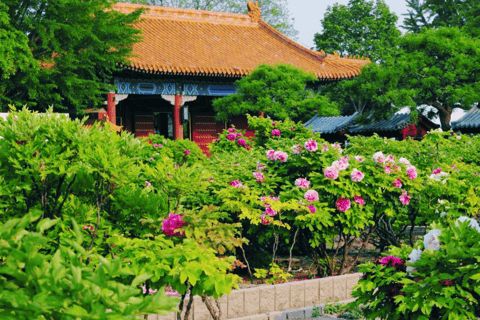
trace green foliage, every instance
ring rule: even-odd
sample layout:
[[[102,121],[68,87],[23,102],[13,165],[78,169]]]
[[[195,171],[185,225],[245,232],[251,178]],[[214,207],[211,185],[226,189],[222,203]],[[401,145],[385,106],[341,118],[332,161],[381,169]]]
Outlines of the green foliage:
[[[320,307],[316,306],[313,307],[312,316],[313,318],[318,317],[321,315],[321,311]]]
[[[244,136],[246,130],[238,130],[233,127],[227,130],[223,130],[223,132],[219,135],[217,139],[214,139],[213,143],[209,146],[209,150],[212,154],[225,153],[229,153],[234,151],[247,152],[252,148],[252,139]]]
[[[117,63],[127,63],[127,59],[132,51],[132,44],[140,39],[138,30],[131,26],[137,21],[141,12],[135,12],[128,15],[111,10],[112,2],[105,0],[78,1],[72,0],[35,1],[4,0],[0,7],[0,23],[2,27],[0,33],[0,48],[7,51],[0,60],[0,72],[2,79],[0,90],[0,102],[4,108],[9,103],[20,105],[27,104],[39,110],[46,110],[48,105],[54,105],[55,109],[75,109],[80,111],[90,105],[99,105],[105,100],[104,94],[112,89],[110,81],[113,71],[118,70]],[[15,66],[4,63],[9,60],[15,62]]]
[[[282,269],[276,264],[271,262],[270,266],[270,270],[262,269],[255,269],[254,277],[265,279],[269,275],[272,277],[268,279],[264,283],[271,284],[277,284],[287,282],[293,275],[287,272],[286,272]]]
[[[299,121],[305,121],[311,118],[316,113],[324,115],[334,115],[338,113],[336,106],[328,101],[328,99],[310,90],[306,90],[306,86],[307,82],[316,80],[315,75],[298,68],[291,65],[283,64],[269,65],[261,64],[249,75],[236,82],[237,93],[229,96],[214,100],[213,105],[219,120],[228,120],[229,116],[244,115],[248,113],[258,114],[258,112],[263,112],[274,120],[278,119],[282,120],[289,118]]]
[[[165,156],[172,159],[176,164],[181,165],[185,164],[192,165],[205,159],[205,156],[197,144],[192,141],[184,139],[172,140],[167,139],[159,135],[150,135],[150,136],[143,138],[143,142],[150,144],[150,148],[146,148],[147,153],[143,157],[147,157],[150,155],[149,161],[156,163],[156,160],[161,160]]]
[[[44,250],[50,240],[42,233],[56,224],[57,220],[44,219],[37,223],[36,232],[28,230],[35,229],[33,224],[41,217],[41,211],[25,215],[19,219],[12,219],[0,224],[0,259],[2,266],[0,270],[0,318],[7,320],[32,318],[33,319],[136,319],[138,315],[151,314],[166,314],[176,310],[178,299],[165,296],[163,289],[151,296],[143,296],[139,287],[139,279],[146,280],[152,276],[140,275],[127,284],[123,284],[122,277],[134,275],[121,265],[119,258],[109,261],[103,257],[89,253],[82,248],[83,236],[77,224],[73,220],[74,240],[62,239],[63,244],[51,255],[45,254]],[[100,261],[96,267],[87,262],[91,260]]]
[[[400,31],[396,27],[397,16],[391,12],[383,0],[370,1],[366,0],[350,0],[348,5],[341,5],[337,3],[332,6],[329,6],[321,22],[322,26],[322,33],[316,33],[314,39],[317,49],[332,54],[336,52],[342,55],[352,55],[368,57],[373,61],[381,60],[385,52],[391,50],[400,35]]]
[[[439,319],[476,319],[480,314],[480,272],[478,263],[480,248],[480,228],[471,227],[470,221],[460,222],[453,218],[446,218],[431,226],[442,232],[438,237],[440,243],[439,250],[425,247],[429,242],[427,233],[423,242],[419,241],[415,246],[417,250],[423,250],[419,259],[412,260],[412,248],[405,246],[398,248],[392,248],[388,253],[402,259],[402,266],[383,265],[378,263],[367,263],[361,266],[360,271],[365,273],[363,278],[354,289],[353,294],[357,299],[353,304],[357,305],[362,304],[367,319]],[[405,270],[404,265],[410,256],[407,266],[412,270]]]

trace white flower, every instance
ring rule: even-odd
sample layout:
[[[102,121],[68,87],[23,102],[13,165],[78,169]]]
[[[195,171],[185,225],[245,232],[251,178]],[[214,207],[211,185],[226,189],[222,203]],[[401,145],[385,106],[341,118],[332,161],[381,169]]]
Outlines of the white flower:
[[[457,219],[456,224],[457,228],[459,226],[459,222],[463,222],[467,221],[471,222],[469,224],[470,227],[476,229],[479,233],[480,231],[480,226],[478,222],[474,219],[473,219],[466,217],[461,217]]]
[[[424,245],[425,249],[439,250],[440,248],[440,241],[437,237],[441,235],[441,230],[437,229],[433,229],[427,233],[424,237]]]
[[[410,165],[410,161],[405,158],[401,157],[398,162],[406,165]]]
[[[447,180],[447,176],[450,175],[446,172],[442,172],[444,171],[441,172],[437,174],[431,174],[429,177],[430,179],[435,180],[441,182],[443,183],[441,184],[445,184]]]
[[[408,262],[413,264],[414,263],[419,260],[420,260],[422,252],[420,249],[413,249],[411,253],[409,254],[409,258]],[[411,272],[416,271],[416,268],[408,266],[407,266],[406,270],[407,272]]]
[[[43,141],[47,142],[50,140],[46,139]]]
[[[382,163],[385,162],[385,157],[383,153],[384,152],[378,151],[380,152],[376,152],[373,156],[373,160],[378,163]]]
[[[441,214],[440,212],[440,217],[445,217],[447,214],[447,212],[442,212]]]
[[[4,139],[3,136],[0,136],[0,139]]]
[[[438,199],[438,203],[443,204],[441,205],[445,204],[445,200]]]

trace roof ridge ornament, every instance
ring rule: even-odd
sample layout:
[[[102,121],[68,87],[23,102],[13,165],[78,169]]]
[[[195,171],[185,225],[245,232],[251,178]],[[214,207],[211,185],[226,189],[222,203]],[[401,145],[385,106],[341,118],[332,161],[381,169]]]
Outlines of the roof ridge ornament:
[[[253,23],[258,23],[261,19],[261,10],[259,6],[258,5],[258,1],[252,2],[254,1],[249,1],[247,4],[248,11],[248,15],[249,15]]]

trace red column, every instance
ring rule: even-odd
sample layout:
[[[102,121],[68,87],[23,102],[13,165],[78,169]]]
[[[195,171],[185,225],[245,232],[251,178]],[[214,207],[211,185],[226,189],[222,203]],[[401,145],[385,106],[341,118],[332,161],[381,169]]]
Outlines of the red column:
[[[180,112],[182,105],[182,95],[175,95],[174,116],[174,139],[183,139],[183,126],[181,122]]]
[[[116,109],[115,98],[115,92],[109,92],[107,96],[107,110],[108,118],[111,123],[116,124]]]

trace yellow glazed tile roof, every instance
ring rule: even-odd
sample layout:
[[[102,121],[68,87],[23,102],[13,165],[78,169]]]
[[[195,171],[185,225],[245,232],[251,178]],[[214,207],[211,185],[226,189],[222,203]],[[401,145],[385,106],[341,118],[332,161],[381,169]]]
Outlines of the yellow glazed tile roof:
[[[344,58],[337,55],[331,55],[307,49],[280,33],[261,19],[260,10],[257,4],[248,2],[249,14],[239,14],[143,5],[124,3],[116,3],[113,9],[127,14],[142,7],[146,9],[141,21],[134,26],[143,31],[143,40],[133,46],[133,58],[129,58],[132,64],[123,66],[131,70],[158,74],[241,77],[247,75],[260,64],[288,63],[315,73],[318,78],[328,80],[351,78],[358,75],[362,66],[371,61],[367,59]]]

